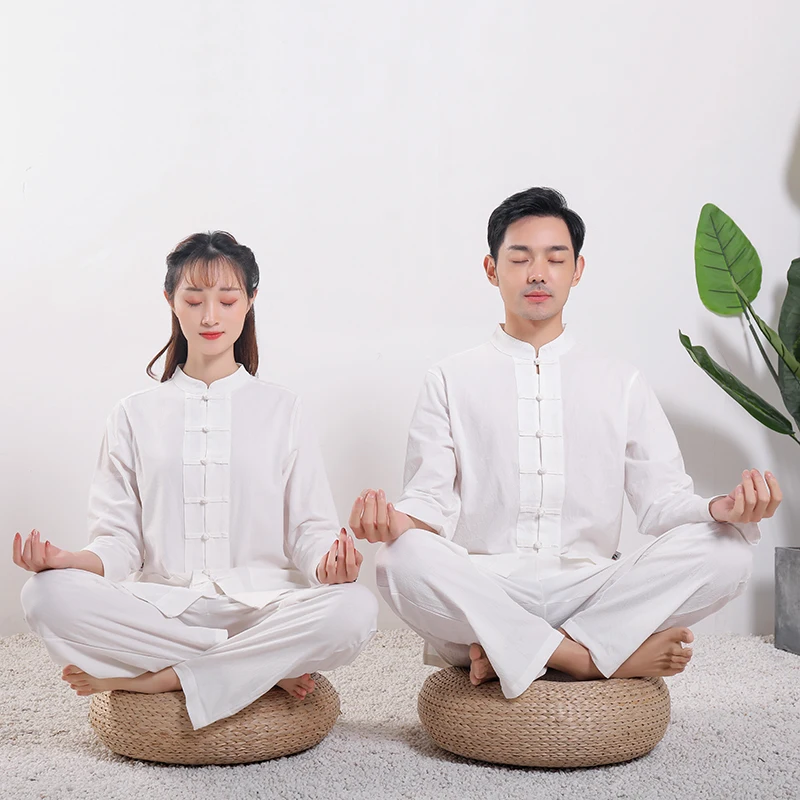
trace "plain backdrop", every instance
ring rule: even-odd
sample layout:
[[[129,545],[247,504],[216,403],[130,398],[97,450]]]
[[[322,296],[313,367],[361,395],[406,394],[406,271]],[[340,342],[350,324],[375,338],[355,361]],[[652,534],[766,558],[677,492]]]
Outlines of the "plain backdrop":
[[[756,310],[776,326],[789,261],[800,254],[800,4],[746,0],[661,4],[629,2],[280,2],[187,0],[111,3],[93,0],[4,2],[0,8],[0,224],[2,388],[0,395],[0,635],[25,630],[17,597],[26,575],[11,563],[11,536],[37,527],[58,545],[76,549],[85,544],[87,493],[106,415],[120,397],[149,386],[144,366],[168,338],[169,312],[161,293],[165,255],[184,235],[223,228],[254,249],[263,273],[256,309],[263,377],[297,390],[311,409],[342,521],[362,488],[382,485],[392,499],[399,495],[407,427],[426,368],[446,355],[484,342],[502,316],[501,298],[482,273],[487,216],[507,195],[532,185],[556,186],[587,222],[585,278],[568,303],[566,319],[579,335],[643,369],[672,420],[699,493],[727,493],[747,467],[772,468],[781,479],[787,497],[778,517],[764,524],[751,584],[745,595],[697,628],[702,631],[772,632],[774,546],[800,544],[797,443],[764,430],[693,365],[677,339],[679,327],[774,403],[780,398],[739,319],[719,319],[701,307],[694,280],[693,242],[699,209],[710,200],[731,214],[759,249],[765,273]],[[367,545],[362,581],[374,588],[374,549]],[[628,515],[622,549],[629,552],[639,541]],[[401,624],[382,606],[383,627]]]

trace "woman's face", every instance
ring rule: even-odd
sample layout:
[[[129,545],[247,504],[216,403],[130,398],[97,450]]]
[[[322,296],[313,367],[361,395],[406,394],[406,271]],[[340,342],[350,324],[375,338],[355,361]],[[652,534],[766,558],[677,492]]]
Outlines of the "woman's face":
[[[246,316],[255,298],[248,298],[235,270],[224,261],[209,265],[199,265],[185,270],[175,291],[174,300],[171,305],[187,340],[190,357],[216,357],[231,349],[241,334]]]

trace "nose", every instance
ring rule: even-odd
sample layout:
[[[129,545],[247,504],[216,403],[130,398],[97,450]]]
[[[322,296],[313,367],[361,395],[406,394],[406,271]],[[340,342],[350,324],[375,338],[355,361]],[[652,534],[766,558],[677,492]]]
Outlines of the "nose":
[[[202,320],[201,323],[205,326],[209,327],[216,324],[216,316],[214,307],[214,303],[206,303],[204,307]]]
[[[541,283],[545,282],[545,275],[546,259],[542,259],[538,254],[531,259],[528,277],[528,283]]]

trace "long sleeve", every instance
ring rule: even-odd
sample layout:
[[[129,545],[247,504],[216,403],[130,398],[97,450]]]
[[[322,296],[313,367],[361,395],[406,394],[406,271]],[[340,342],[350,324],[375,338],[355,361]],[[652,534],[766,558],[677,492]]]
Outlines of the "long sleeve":
[[[625,491],[636,515],[639,531],[644,534],[658,536],[682,524],[713,521],[709,508],[710,498],[704,498],[694,493],[693,481],[687,474],[675,435],[653,391],[638,372],[632,380],[628,395],[627,437],[625,463]],[[749,542],[756,543],[761,536],[757,525],[750,523],[735,526]]]
[[[446,538],[452,539],[460,511],[460,499],[457,492],[457,462],[444,381],[438,370],[430,370],[427,375],[420,393],[409,431],[404,477],[404,491],[400,500],[395,506],[398,510],[424,522]]]
[[[308,423],[304,419],[300,401],[296,400],[292,414],[290,452],[284,468],[284,501],[285,539],[290,557],[296,566],[313,585],[319,585],[315,570],[323,556],[330,548],[339,533],[337,515],[319,448]]]
[[[121,582],[132,573],[141,569],[144,553],[142,530],[141,504],[135,469],[133,436],[128,416],[120,403],[109,417],[90,491],[89,506],[89,534],[90,542],[84,549],[95,553],[103,562],[105,578]]]

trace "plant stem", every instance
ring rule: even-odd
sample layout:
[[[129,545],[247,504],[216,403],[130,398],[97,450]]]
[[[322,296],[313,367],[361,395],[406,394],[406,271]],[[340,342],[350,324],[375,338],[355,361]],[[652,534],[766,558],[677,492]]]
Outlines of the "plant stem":
[[[776,384],[780,389],[780,383],[778,375],[766,353],[755,330],[748,310],[746,306],[743,306],[743,310],[751,332],[761,354],[768,367],[769,371],[773,378]]]
[[[800,438],[799,440],[793,431],[790,435],[793,440],[799,445],[800,445]]]

